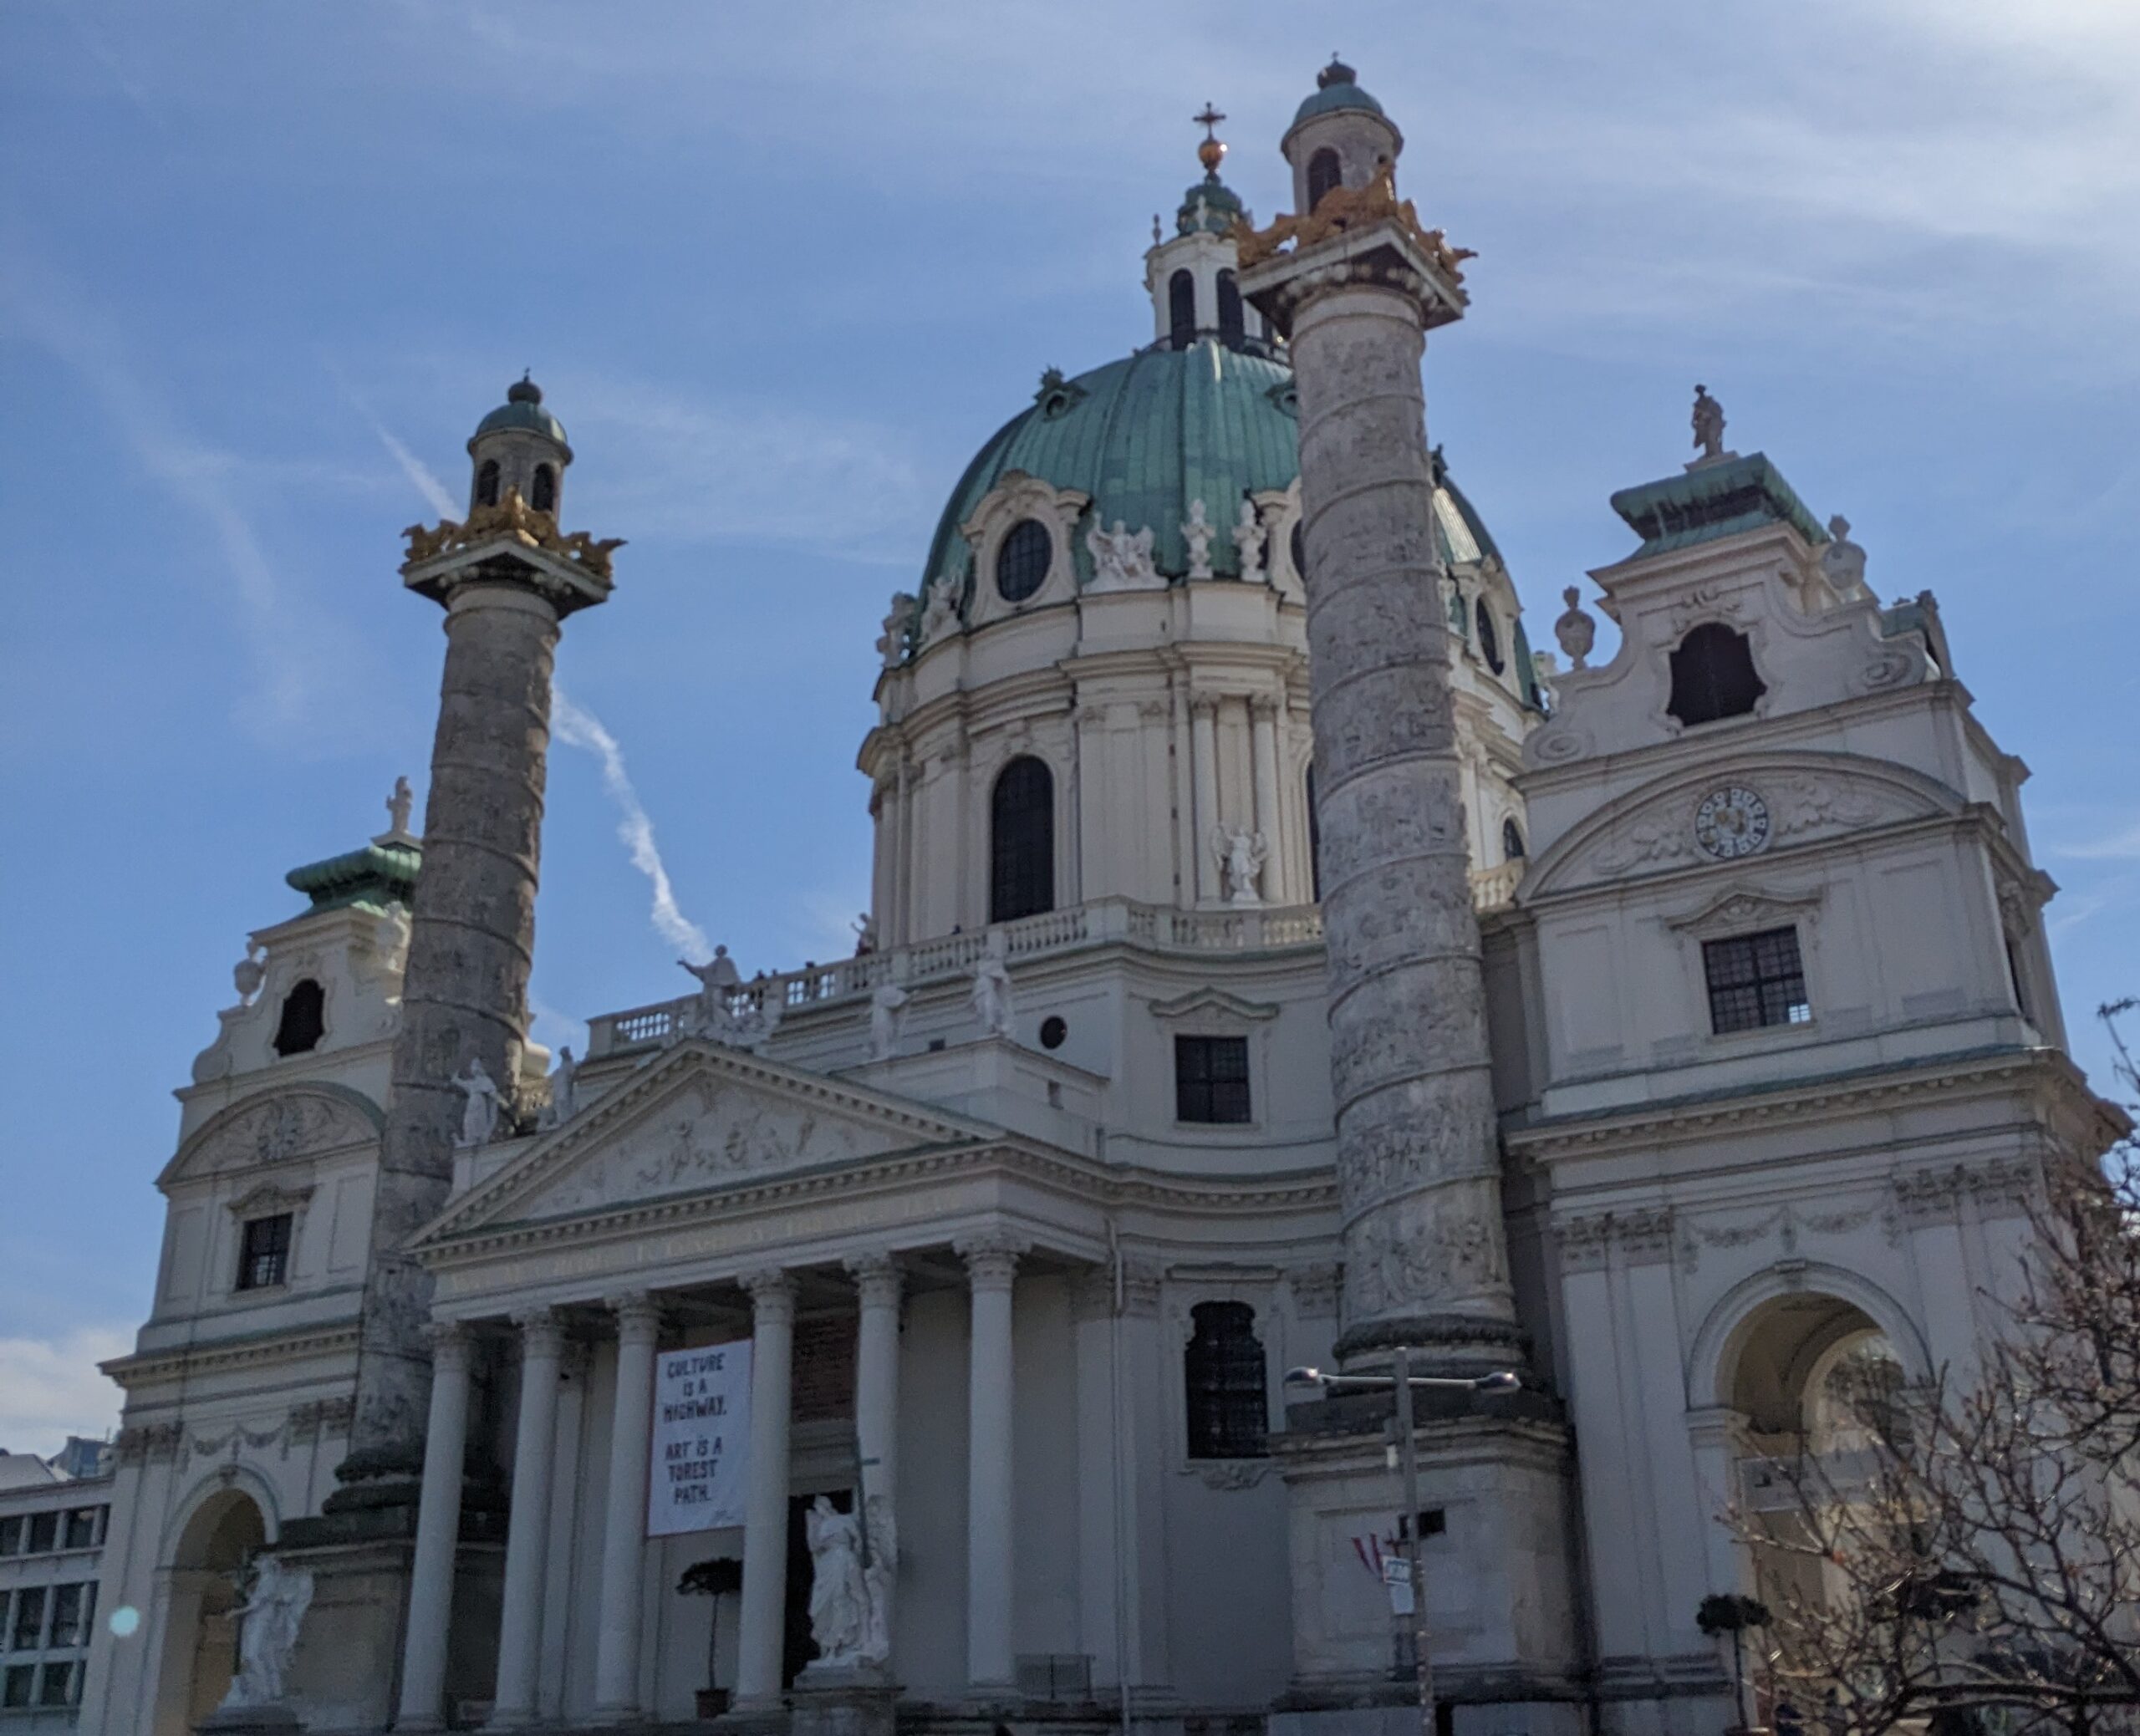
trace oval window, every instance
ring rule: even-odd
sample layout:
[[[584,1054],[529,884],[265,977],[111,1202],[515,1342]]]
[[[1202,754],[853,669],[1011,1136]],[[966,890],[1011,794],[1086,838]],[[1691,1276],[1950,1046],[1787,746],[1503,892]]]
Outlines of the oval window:
[[[1028,518],[1018,522],[1006,536],[998,550],[996,563],[996,583],[1000,595],[1006,602],[1018,603],[1035,594],[1046,579],[1052,560],[1052,542],[1046,527],[1037,520]]]
[[[1506,664],[1494,620],[1483,597],[1476,603],[1475,617],[1478,648],[1491,669],[1498,675],[1505,670]]]

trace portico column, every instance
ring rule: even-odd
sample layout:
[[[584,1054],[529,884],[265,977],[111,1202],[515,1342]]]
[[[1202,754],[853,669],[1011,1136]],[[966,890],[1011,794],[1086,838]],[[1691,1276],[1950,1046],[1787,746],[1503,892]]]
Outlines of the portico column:
[[[470,1333],[461,1321],[441,1321],[431,1326],[432,1374],[416,1534],[414,1546],[402,1681],[396,1728],[408,1732],[444,1729],[444,1686],[461,1504],[469,1395]]]
[[[638,1685],[652,1397],[659,1311],[646,1292],[634,1291],[607,1299],[618,1322],[619,1339],[604,1527],[595,1672],[594,1718],[600,1723],[624,1723],[639,1717]]]
[[[738,1709],[776,1708],[781,1693],[785,1611],[789,1481],[789,1426],[795,1290],[792,1275],[775,1269],[746,1275],[738,1282],[753,1298],[752,1410],[736,1692]]]
[[[1215,717],[1220,700],[1210,695],[1192,695],[1192,775],[1195,811],[1193,842],[1195,858],[1194,887],[1198,901],[1219,899],[1224,888],[1211,846],[1213,830],[1219,823]]]
[[[969,1413],[968,1616],[969,1685],[976,1688],[1006,1689],[1013,1683],[1013,1382],[1012,1295],[1016,1261],[1029,1244],[1007,1237],[991,1235],[960,1241],[955,1248],[968,1266],[971,1295]]]
[[[896,1261],[888,1254],[872,1254],[849,1258],[845,1265],[857,1284],[859,1308],[855,1389],[857,1449],[861,1465],[864,1522],[874,1539],[875,1525],[888,1520],[889,1534],[896,1537],[897,1443],[900,1302],[904,1276]],[[890,1578],[887,1577],[884,1627],[888,1637],[892,1632]]]
[[[1266,848],[1259,891],[1265,902],[1276,904],[1288,902],[1280,825],[1276,701],[1260,695],[1251,700],[1252,752],[1256,827]]]
[[[555,1311],[545,1306],[514,1316],[522,1338],[521,1382],[502,1595],[502,1609],[493,1706],[487,1728],[524,1727],[534,1718],[539,1672],[542,1597],[550,1504],[554,1428],[564,1334]]]

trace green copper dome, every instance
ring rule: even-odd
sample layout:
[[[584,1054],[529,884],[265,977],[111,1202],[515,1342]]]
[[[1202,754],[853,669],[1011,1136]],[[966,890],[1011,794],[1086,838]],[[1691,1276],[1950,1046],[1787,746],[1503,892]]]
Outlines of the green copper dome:
[[[1154,531],[1154,563],[1163,575],[1179,579],[1190,563],[1180,527],[1200,497],[1215,532],[1208,556],[1216,574],[1238,577],[1240,557],[1230,535],[1243,499],[1253,493],[1290,488],[1298,474],[1297,404],[1292,369],[1282,360],[1230,348],[1207,336],[1180,350],[1157,345],[1067,380],[1050,369],[1033,404],[999,430],[970,464],[944,510],[930,547],[920,595],[947,583],[963,592],[971,572],[972,553],[959,529],[1006,475],[1016,471],[1092,497],[1072,540],[1080,583],[1093,576],[1083,534],[1096,524]],[[1501,557],[1482,519],[1448,476],[1438,449],[1434,456],[1436,529],[1441,558],[1454,568]]]
[[[1378,100],[1357,84],[1353,70],[1336,59],[1318,74],[1318,89],[1298,106],[1292,124],[1294,128],[1316,115],[1345,109],[1363,110],[1381,117],[1385,114]]]
[[[540,388],[524,374],[522,380],[513,384],[507,392],[507,402],[486,415],[479,424],[471,441],[492,432],[516,429],[530,430],[544,435],[562,446],[568,445],[565,431],[559,420],[542,407],[542,393]]]

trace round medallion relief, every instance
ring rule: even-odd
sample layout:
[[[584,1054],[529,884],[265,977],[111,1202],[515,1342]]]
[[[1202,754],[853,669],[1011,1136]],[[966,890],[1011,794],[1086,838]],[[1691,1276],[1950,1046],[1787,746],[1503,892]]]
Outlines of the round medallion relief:
[[[1715,788],[1704,796],[1694,814],[1694,830],[1696,841],[1704,852],[1720,861],[1750,856],[1766,848],[1771,837],[1771,819],[1767,806],[1757,792],[1736,785]]]

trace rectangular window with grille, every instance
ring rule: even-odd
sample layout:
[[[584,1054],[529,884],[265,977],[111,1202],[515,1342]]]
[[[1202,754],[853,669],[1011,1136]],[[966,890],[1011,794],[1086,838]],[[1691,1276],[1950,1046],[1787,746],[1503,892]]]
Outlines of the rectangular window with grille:
[[[1714,1031],[1720,1034],[1811,1021],[1811,1011],[1796,929],[1786,927],[1704,943],[1704,961]]]
[[[1187,1123],[1246,1123],[1251,1120],[1247,1038],[1236,1036],[1179,1036],[1174,1039],[1178,1120]]]
[[[249,1290],[280,1285],[287,1281],[293,1224],[292,1214],[285,1213],[247,1221],[242,1226],[241,1254],[237,1289]]]

